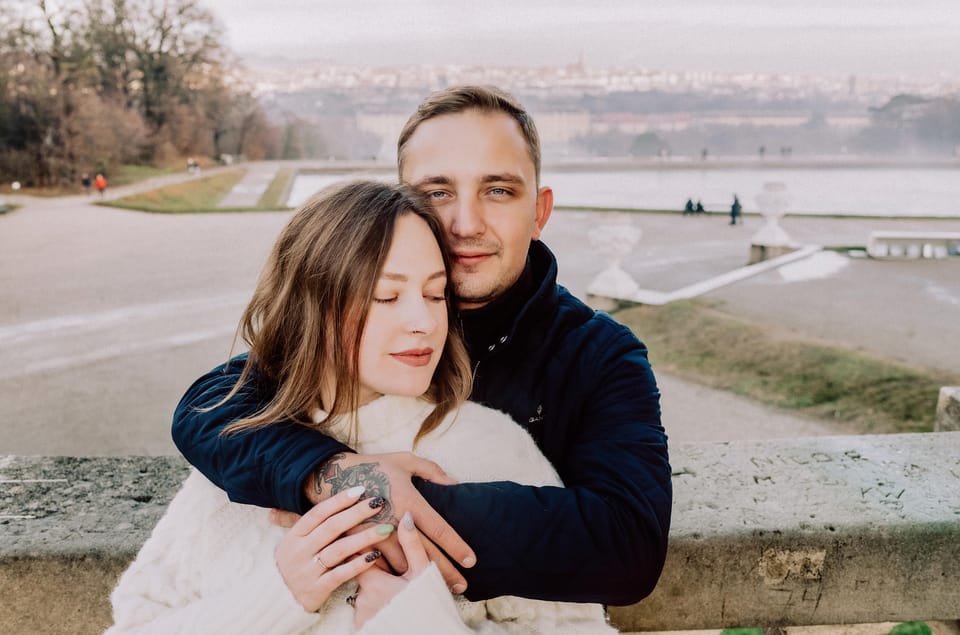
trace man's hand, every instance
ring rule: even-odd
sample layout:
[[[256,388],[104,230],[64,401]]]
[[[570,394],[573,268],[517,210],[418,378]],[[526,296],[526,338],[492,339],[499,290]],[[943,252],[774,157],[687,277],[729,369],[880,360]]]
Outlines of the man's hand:
[[[310,502],[317,503],[356,485],[364,485],[366,497],[383,497],[388,503],[367,522],[399,524],[395,514],[397,509],[410,510],[418,527],[427,540],[426,549],[430,559],[436,563],[448,586],[456,593],[463,593],[467,582],[447,558],[452,558],[466,568],[474,566],[476,558],[472,550],[446,521],[430,506],[413,485],[411,479],[415,476],[443,485],[455,484],[436,463],[421,458],[409,452],[369,455],[341,453],[334,456],[314,472],[313,477],[305,486],[305,492]],[[408,569],[406,559],[396,537],[393,536],[378,547],[394,570],[403,573]]]

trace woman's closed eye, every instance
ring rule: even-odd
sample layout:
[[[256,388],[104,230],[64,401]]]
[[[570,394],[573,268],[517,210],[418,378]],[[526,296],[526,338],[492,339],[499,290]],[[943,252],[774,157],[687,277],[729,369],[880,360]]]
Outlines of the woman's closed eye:
[[[389,304],[394,303],[398,300],[398,296],[391,296],[387,297],[373,297],[373,301],[380,304]]]

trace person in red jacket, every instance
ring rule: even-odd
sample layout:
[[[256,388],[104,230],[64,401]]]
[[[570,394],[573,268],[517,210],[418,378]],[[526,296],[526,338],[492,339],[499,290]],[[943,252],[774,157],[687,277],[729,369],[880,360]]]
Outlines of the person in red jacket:
[[[102,173],[97,173],[94,179],[94,185],[101,197],[103,197],[107,186],[107,181]]]
[[[440,485],[421,478],[430,468],[412,454],[363,455],[317,431],[296,425],[276,425],[227,438],[220,432],[233,421],[254,415],[270,402],[278,388],[253,374],[242,391],[214,410],[237,383],[244,359],[233,360],[200,378],[187,390],[174,415],[173,439],[185,457],[236,501],[302,513],[339,491],[333,475],[356,472],[396,509],[411,510],[425,536],[433,541],[427,548],[451,589],[475,600],[506,594],[548,600],[632,604],[650,593],[658,580],[666,554],[672,495],[666,436],[660,421],[659,394],[645,347],[630,330],[603,313],[593,311],[556,282],[557,262],[539,237],[552,212],[553,192],[540,184],[540,145],[534,121],[514,97],[493,87],[456,86],[431,95],[408,120],[398,140],[399,179],[428,197],[443,221],[453,257],[452,285],[475,379],[471,400],[505,412],[527,429],[563,480],[565,487],[531,487],[508,482]],[[406,567],[398,546],[388,541],[381,549],[396,571]]]

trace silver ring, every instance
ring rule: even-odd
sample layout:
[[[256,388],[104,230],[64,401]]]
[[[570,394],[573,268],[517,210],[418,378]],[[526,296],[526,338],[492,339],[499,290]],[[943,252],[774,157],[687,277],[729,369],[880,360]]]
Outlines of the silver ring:
[[[345,598],[346,603],[350,606],[354,608],[355,608],[357,597],[359,593],[359,592],[349,595]]]
[[[333,568],[333,567],[327,565],[323,562],[320,551],[313,556],[312,560],[316,563],[320,565],[324,570],[329,570]]]

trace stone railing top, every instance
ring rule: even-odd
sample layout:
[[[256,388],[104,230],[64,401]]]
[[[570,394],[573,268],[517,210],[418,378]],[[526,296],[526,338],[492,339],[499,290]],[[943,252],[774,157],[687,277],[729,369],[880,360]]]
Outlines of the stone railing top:
[[[840,525],[892,526],[922,522],[960,522],[960,432],[823,437],[742,442],[679,445],[670,453],[674,472],[674,520],[670,536],[789,530],[816,532],[836,530]]]
[[[832,531],[843,525],[893,526],[921,522],[960,522],[960,432],[823,437],[722,443],[683,443],[671,447],[675,495],[671,537],[782,531],[815,532]],[[42,551],[130,550],[135,552],[186,475],[188,467],[180,457],[58,457],[0,456],[0,547],[6,554]]]
[[[68,457],[0,456],[0,556],[38,556],[98,554],[131,555],[136,554],[189,470],[184,460],[178,457]]]

